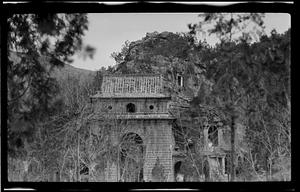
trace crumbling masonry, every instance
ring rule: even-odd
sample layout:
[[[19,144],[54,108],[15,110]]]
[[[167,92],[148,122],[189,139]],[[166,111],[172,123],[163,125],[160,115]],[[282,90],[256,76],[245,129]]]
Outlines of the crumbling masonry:
[[[98,93],[90,98],[96,109],[107,108],[107,112],[108,116],[116,118],[118,120],[125,120],[127,124],[125,131],[122,135],[131,134],[135,134],[142,140],[143,148],[142,152],[143,158],[143,162],[141,162],[140,174],[139,178],[145,181],[156,181],[151,173],[158,158],[164,168],[164,172],[166,176],[166,181],[175,181],[175,164],[183,159],[185,156],[177,152],[174,136],[172,132],[172,123],[174,119],[168,112],[168,105],[171,100],[170,95],[163,90],[163,80],[161,75],[111,75],[103,77],[101,89]],[[203,153],[207,158],[207,163],[209,167],[222,167],[224,174],[225,160],[225,154],[221,148],[216,147],[213,149],[207,145],[210,143],[207,140]],[[116,182],[122,180],[119,173],[121,172],[116,163],[109,162],[106,168],[106,181],[111,181]],[[219,146],[224,146],[222,132],[221,130],[217,130],[218,140]],[[205,129],[204,134],[208,139],[208,129]],[[142,181],[136,179],[126,181]],[[117,134],[111,133],[116,137]],[[213,171],[209,168],[209,172]],[[114,140],[113,136],[111,139]]]
[[[167,176],[167,181],[174,181],[172,159],[172,152],[174,144],[174,140],[172,134],[172,118],[168,113],[168,103],[170,100],[170,96],[164,95],[162,92],[162,85],[163,83],[161,75],[133,75],[129,76],[123,75],[115,75],[113,76],[104,76],[101,89],[97,94],[91,97],[96,106],[100,107],[106,105],[111,112],[111,113],[116,114],[116,119],[126,119],[128,122],[125,132],[128,133],[135,133],[141,138],[145,147],[144,154],[144,158],[142,176],[144,181],[153,181],[151,172],[158,157],[162,165]],[[118,172],[116,164],[110,164],[106,170],[107,172],[106,181],[117,181],[118,176]]]

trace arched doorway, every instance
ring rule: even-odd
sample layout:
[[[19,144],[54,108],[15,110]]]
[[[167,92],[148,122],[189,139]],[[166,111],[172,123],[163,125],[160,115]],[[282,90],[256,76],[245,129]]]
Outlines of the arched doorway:
[[[176,182],[182,182],[183,180],[183,175],[180,170],[181,168],[182,163],[183,162],[179,161],[175,163],[174,168],[174,177]]]
[[[209,163],[206,159],[204,162],[203,168],[203,172],[205,177],[205,181],[210,181],[210,170]]]
[[[120,177],[122,181],[127,182],[139,182],[143,181],[143,176],[144,152],[144,148],[142,139],[138,134],[134,133],[126,133],[122,138],[121,142],[120,159]]]
[[[238,176],[242,173],[243,169],[243,161],[241,156],[238,156],[237,161],[237,165],[235,170],[236,172],[236,176]]]

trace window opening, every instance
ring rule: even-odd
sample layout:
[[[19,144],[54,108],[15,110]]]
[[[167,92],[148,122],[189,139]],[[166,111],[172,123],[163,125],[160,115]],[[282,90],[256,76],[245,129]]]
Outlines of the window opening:
[[[212,146],[218,146],[218,130],[216,126],[211,126],[208,131],[208,139],[211,144],[212,142]]]
[[[126,110],[127,108],[127,112],[132,113],[134,113],[136,110],[136,108],[134,104],[133,103],[129,103],[128,105],[127,103]]]

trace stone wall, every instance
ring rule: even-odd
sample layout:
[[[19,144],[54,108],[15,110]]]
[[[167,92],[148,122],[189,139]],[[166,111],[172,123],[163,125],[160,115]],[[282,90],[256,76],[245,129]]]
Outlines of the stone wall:
[[[140,113],[144,114],[167,113],[168,109],[167,110],[168,104],[168,100],[166,99],[156,99],[144,98],[136,99],[130,98],[128,99],[124,98],[122,99],[103,99],[94,104],[97,110],[101,110],[103,108],[107,108],[111,105],[111,109],[107,112],[116,113],[126,113],[126,108],[127,104],[132,103],[135,105],[136,109],[135,115]],[[153,109],[150,109],[151,104],[153,107]]]
[[[167,181],[174,181],[173,170],[172,155],[174,143],[173,144],[172,133],[172,128],[170,124],[168,122],[164,121],[154,121],[154,122],[150,124],[147,130],[147,136],[148,140],[147,144],[144,169],[144,179],[147,181],[152,180],[152,175],[151,173],[154,166],[156,162],[157,157],[158,157],[160,162],[163,166],[164,167],[164,171],[167,177]]]
[[[173,181],[174,179],[173,169],[172,156],[174,141],[172,137],[172,128],[170,123],[166,120],[141,120],[137,121],[129,120],[128,125],[125,130],[123,134],[124,135],[128,133],[135,133],[139,135],[143,139],[143,143],[145,146],[144,160],[145,158],[143,169],[143,177],[145,181],[152,181],[152,170],[156,162],[157,157],[159,158],[160,162],[163,166],[165,168],[165,172],[167,177],[167,181]],[[108,181],[117,181],[117,170],[114,164],[109,164],[106,170],[106,177]]]
[[[143,179],[146,181],[153,181],[152,175],[152,171],[158,157],[164,168],[164,171],[168,181],[174,181],[172,154],[174,145],[174,141],[171,122],[172,120],[168,113],[168,104],[170,97],[165,96],[162,92],[163,83],[161,75],[116,75],[112,76],[104,76],[101,90],[93,97],[93,101],[96,111],[100,112],[104,109],[106,114],[112,117],[116,113],[115,117],[120,119],[124,113],[126,117],[126,124],[121,134],[134,133],[138,134],[142,139],[145,146],[143,172]],[[109,163],[106,172],[107,181],[117,181],[118,171],[115,164]],[[130,102],[135,105],[135,112],[127,112],[127,106]],[[111,132],[113,143],[119,143],[113,137],[118,136],[118,133]],[[122,114],[121,117],[117,114]]]

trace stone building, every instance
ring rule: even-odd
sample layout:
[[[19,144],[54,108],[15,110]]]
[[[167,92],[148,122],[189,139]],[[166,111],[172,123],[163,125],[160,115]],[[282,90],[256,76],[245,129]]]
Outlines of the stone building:
[[[126,120],[126,128],[122,129],[120,138],[123,138],[129,135],[133,135],[140,140],[136,142],[142,144],[141,154],[142,156],[143,162],[136,162],[137,164],[141,164],[139,172],[139,178],[127,179],[129,178],[121,178],[120,170],[115,162],[108,164],[106,171],[107,173],[106,180],[109,181],[125,180],[130,181],[152,181],[152,170],[158,158],[164,169],[167,181],[173,181],[174,179],[172,159],[172,152],[174,144],[174,140],[172,134],[172,123],[173,119],[168,112],[168,103],[171,99],[170,96],[164,94],[162,89],[163,85],[162,77],[159,75],[114,75],[112,76],[104,76],[101,89],[97,94],[91,97],[94,106],[100,109],[101,107],[106,106],[109,116],[118,120]],[[117,133],[112,133],[116,138]]]
[[[171,100],[171,95],[164,90],[165,84],[162,75],[108,75],[103,77],[101,89],[96,95],[91,96],[91,101],[96,109],[101,109],[105,108],[107,117],[126,122],[122,124],[120,129],[111,129],[111,139],[116,146],[122,142],[125,138],[134,138],[134,144],[141,147],[136,149],[132,158],[131,162],[134,174],[125,174],[126,171],[123,165],[113,162],[108,162],[105,171],[106,181],[129,181],[133,182],[140,181],[157,181],[153,174],[154,167],[158,159],[164,170],[165,177],[164,181],[181,181],[183,177],[180,172],[180,168],[182,163],[187,156],[185,150],[178,149],[173,131],[173,127],[176,120],[169,112],[169,107],[174,106]],[[217,127],[208,127],[203,130],[204,140],[204,145],[200,152],[205,158],[204,168],[206,171],[205,178],[211,178],[214,172],[218,171],[223,178],[226,178],[226,165],[227,167],[226,156],[230,147],[226,141],[225,129],[222,125]],[[183,77],[176,80],[179,86],[183,86]],[[188,123],[184,123],[183,126],[188,126]],[[122,154],[120,159],[125,158]]]

